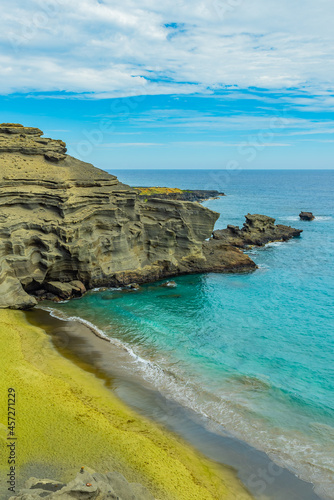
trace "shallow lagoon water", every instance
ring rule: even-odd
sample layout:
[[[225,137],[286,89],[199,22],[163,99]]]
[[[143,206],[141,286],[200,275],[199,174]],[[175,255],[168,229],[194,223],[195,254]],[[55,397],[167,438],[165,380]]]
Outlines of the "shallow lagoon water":
[[[301,237],[286,243],[274,243],[260,249],[252,249],[248,252],[260,268],[256,272],[246,275],[227,275],[211,274],[176,277],[177,288],[162,287],[157,283],[142,286],[139,291],[110,290],[90,292],[82,299],[55,306],[67,316],[81,317],[94,324],[108,336],[127,348],[130,355],[127,369],[139,380],[145,380],[166,398],[192,410],[209,421],[220,424],[232,435],[265,452],[276,463],[288,468],[300,477],[315,484],[317,492],[328,498],[333,498],[334,466],[334,381],[333,360],[334,346],[332,309],[333,299],[333,244],[334,214],[332,197],[334,176],[332,171],[259,171],[235,172],[228,175],[217,172],[191,171],[160,172],[144,171],[115,172],[120,179],[133,185],[155,185],[195,189],[220,189],[228,196],[205,202],[206,206],[221,213],[216,228],[225,227],[227,223],[242,225],[245,213],[261,213],[275,217],[278,223],[293,225],[304,230]],[[311,222],[299,221],[298,215],[301,210],[312,210],[317,218]]]

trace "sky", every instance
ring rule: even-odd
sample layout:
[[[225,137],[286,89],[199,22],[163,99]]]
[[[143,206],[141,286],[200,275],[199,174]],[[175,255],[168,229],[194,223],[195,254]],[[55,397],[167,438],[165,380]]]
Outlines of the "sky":
[[[159,2],[148,0],[70,0],[15,0],[2,0],[0,8],[0,122],[16,122],[41,128],[47,136],[65,140],[70,154],[104,169],[170,168],[245,169],[326,169],[333,168],[334,132],[334,32],[333,28],[334,4],[333,0],[251,0],[179,0]]]

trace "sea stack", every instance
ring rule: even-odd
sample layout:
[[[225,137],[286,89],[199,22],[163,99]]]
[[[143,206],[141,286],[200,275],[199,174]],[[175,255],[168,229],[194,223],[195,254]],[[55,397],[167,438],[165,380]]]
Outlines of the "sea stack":
[[[301,211],[299,215],[300,219],[306,221],[311,221],[315,219],[315,218],[312,212],[305,212]]]
[[[241,229],[238,226],[228,225],[226,229],[214,231],[213,238],[227,243],[226,244],[241,248],[245,248],[249,246],[262,246],[270,242],[279,241],[287,241],[292,238],[300,236],[302,230],[293,228],[285,225],[275,224],[275,219],[264,215],[256,214],[247,214],[245,217],[246,221]]]
[[[218,214],[194,202],[152,198],[142,201],[134,189],[118,181],[116,177],[66,154],[66,145],[63,141],[43,138],[41,130],[16,124],[1,124],[0,129],[0,184],[1,188],[0,209],[0,308],[31,308],[46,294],[55,294],[58,289],[61,298],[81,295],[85,289],[104,286],[117,286],[132,283],[142,283],[180,274],[196,272],[234,272],[255,270],[256,264],[239,250],[210,239]]]

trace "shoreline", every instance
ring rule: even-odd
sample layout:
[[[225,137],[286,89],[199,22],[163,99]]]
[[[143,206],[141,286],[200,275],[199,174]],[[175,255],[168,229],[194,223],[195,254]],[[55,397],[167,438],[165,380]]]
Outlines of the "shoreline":
[[[1,329],[0,341],[4,355],[3,363],[4,375],[1,380],[1,399],[6,395],[6,389],[14,384],[17,395],[17,427],[18,443],[16,469],[16,494],[29,477],[52,477],[58,480],[69,480],[83,465],[100,471],[115,470],[123,474],[128,481],[143,484],[158,500],[225,499],[251,500],[251,496],[244,488],[231,469],[210,461],[179,437],[134,411],[122,402],[113,391],[115,381],[81,360],[63,354],[53,344],[43,328],[42,321],[38,321],[38,327],[26,319],[30,313],[6,310],[0,311]],[[1,401],[1,456],[6,458],[6,418],[4,414],[5,401]],[[1,480],[1,498],[8,498],[14,493],[6,491],[5,478],[9,464],[2,458],[0,470]],[[101,345],[101,339],[92,335],[92,331],[86,328],[85,332]],[[80,325],[79,337],[84,326]]]
[[[125,346],[111,342],[97,327],[80,318],[59,318],[57,309],[51,317],[50,311],[39,309],[27,314],[31,316],[36,315],[39,322],[42,318],[45,323],[44,328],[49,324],[49,335],[54,335],[51,330],[56,330],[58,338],[55,343],[60,342],[59,349],[64,356],[66,350],[71,352],[72,362],[74,353],[77,357],[76,363],[84,362],[90,364],[93,370],[98,370],[101,376],[111,376],[114,380],[114,386],[112,390],[130,407],[151,420],[157,421],[169,430],[176,433],[207,457],[223,466],[232,467],[237,473],[239,478],[255,497],[260,494],[265,486],[265,498],[278,500],[289,497],[289,499],[317,500],[321,499],[313,490],[313,485],[302,480],[286,469],[278,468],[269,458],[266,454],[251,447],[247,444],[226,433],[222,427],[216,424],[210,429],[207,421],[190,410],[181,407],[175,402],[168,401],[161,395],[137,382],[131,379],[124,369],[115,368],[115,357],[126,359],[131,354]],[[259,474],[259,470],[272,471],[272,475],[265,483]],[[156,402],[163,410],[160,415],[156,414]],[[142,405],[137,392],[139,392],[146,404]],[[66,346],[64,351],[64,337],[67,337]],[[170,418],[165,418],[166,413]]]

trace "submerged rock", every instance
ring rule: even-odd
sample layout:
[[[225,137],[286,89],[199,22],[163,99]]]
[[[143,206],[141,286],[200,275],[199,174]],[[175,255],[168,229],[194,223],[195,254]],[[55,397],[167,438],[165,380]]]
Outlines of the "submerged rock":
[[[177,287],[177,283],[174,281],[168,281],[166,282],[161,284],[160,286],[163,287],[170,287],[174,288]]]
[[[30,478],[18,495],[10,497],[10,500],[36,500],[40,499],[51,500],[67,500],[71,499],[102,500],[154,500],[154,498],[148,490],[142,485],[135,483],[130,483],[119,473],[115,472],[111,472],[104,474],[97,473],[93,471],[89,472],[83,470],[77,474],[76,478],[67,484],[47,479],[42,480],[34,478]]]
[[[249,214],[245,216],[246,221],[241,229],[237,226],[228,225],[226,229],[222,230],[217,230],[213,232],[213,239],[222,241],[226,244],[241,248],[254,245],[258,246],[262,246],[270,242],[277,241],[286,241],[294,237],[299,237],[303,230],[296,229],[289,226],[281,225],[275,225],[275,219],[264,215],[256,214]]]
[[[142,200],[134,189],[119,182],[116,177],[66,154],[66,145],[63,141],[43,138],[41,130],[16,124],[1,124],[0,132],[0,308],[32,308],[44,294],[37,295],[38,290],[45,290],[52,296],[64,298],[73,295],[75,281],[81,282],[79,296],[83,289],[116,286],[160,280],[166,277],[195,272],[234,272],[240,269],[251,271],[256,267],[251,258],[227,249],[223,250],[213,245],[208,249],[206,239],[210,237],[219,214],[193,202],[154,198]]]
[[[315,218],[312,212],[301,212],[299,215],[299,216],[301,220],[310,221],[314,220]]]
[[[126,284],[126,288],[133,290],[138,290],[140,289],[140,285],[136,283],[131,283],[127,285]]]

